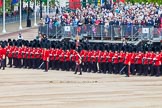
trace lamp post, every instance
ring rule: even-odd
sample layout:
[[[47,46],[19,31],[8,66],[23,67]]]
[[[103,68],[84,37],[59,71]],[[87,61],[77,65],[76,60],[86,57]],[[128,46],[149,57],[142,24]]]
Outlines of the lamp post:
[[[40,20],[42,17],[42,0],[40,0]]]
[[[19,4],[20,8],[19,11],[20,17],[20,21],[19,30],[23,29],[22,28],[22,4],[21,6],[22,2],[21,4],[22,0],[20,0],[20,6]]]
[[[34,26],[37,26],[36,19],[36,0],[34,0]]]
[[[49,0],[47,0],[47,15],[49,15]]]
[[[6,33],[5,22],[5,0],[3,0],[3,28],[2,33]]]
[[[27,13],[27,27],[31,27],[31,21],[29,17],[30,15],[30,0],[28,0],[28,6],[27,10],[28,8]]]

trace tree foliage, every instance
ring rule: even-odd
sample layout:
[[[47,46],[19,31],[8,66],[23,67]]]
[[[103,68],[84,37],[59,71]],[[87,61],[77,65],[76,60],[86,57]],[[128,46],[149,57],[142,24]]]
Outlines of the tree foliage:
[[[162,0],[126,0],[127,2],[136,3],[156,3],[154,4],[159,3],[157,4],[162,4]]]

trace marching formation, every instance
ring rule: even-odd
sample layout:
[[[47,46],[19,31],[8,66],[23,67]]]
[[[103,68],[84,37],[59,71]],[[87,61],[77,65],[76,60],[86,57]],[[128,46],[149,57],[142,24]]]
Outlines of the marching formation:
[[[162,67],[161,63],[162,61],[162,50],[160,53],[160,47],[148,47],[143,48],[138,46],[128,45],[123,46],[119,44],[104,44],[102,43],[95,45],[93,43],[89,43],[81,42],[78,46],[73,42],[61,42],[45,40],[41,41],[35,40],[31,41],[31,42],[23,40],[17,40],[19,41],[14,40],[12,41],[9,39],[8,41],[0,42],[0,60],[1,62],[0,67],[5,70],[6,64],[6,60],[9,67],[35,69],[45,69],[46,72],[49,69],[54,70],[71,71],[75,71],[75,75],[79,71],[82,76],[82,71],[85,72],[116,74],[124,74],[128,77],[131,75],[144,75],[159,76],[161,75]]]

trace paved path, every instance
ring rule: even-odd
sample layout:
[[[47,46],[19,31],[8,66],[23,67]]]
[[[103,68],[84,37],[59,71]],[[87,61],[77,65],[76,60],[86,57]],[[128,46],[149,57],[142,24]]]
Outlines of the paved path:
[[[34,23],[32,20],[32,27],[26,27],[26,22],[22,22],[22,25],[23,29],[21,30],[19,30],[19,23],[10,24],[6,25],[6,29],[7,33],[3,34],[2,32],[0,34],[0,40],[8,40],[9,38],[12,39],[17,39],[18,33],[21,32],[23,37],[25,38],[23,39],[31,40],[35,38],[36,35],[37,37],[38,33],[38,27],[34,27]],[[1,25],[0,30],[2,31],[2,27]]]
[[[78,75],[74,75],[73,72],[57,71],[51,70],[48,72],[43,72],[43,70],[24,69],[6,68],[6,71],[0,70],[0,108],[161,108],[162,104],[161,99],[162,101],[162,77],[153,77],[145,76],[147,77],[139,76],[133,76],[129,78],[119,75],[101,74],[87,73],[83,73],[83,76]]]
[[[0,26],[0,40],[5,40],[9,38],[12,39],[17,39],[18,33],[21,31],[24,38],[25,39],[31,40],[35,38],[35,36],[39,35],[38,34],[38,30],[37,28],[39,27],[34,27],[34,19],[31,19],[31,26],[33,26],[29,28],[25,26],[27,25],[25,20],[23,23],[22,21],[22,25],[23,29],[21,30],[19,30],[19,22],[11,24],[6,24],[6,32],[8,33],[3,34],[2,31],[2,26]],[[50,13],[49,15],[50,17],[55,15],[55,13]],[[43,13],[43,19],[46,15],[46,13]],[[37,25],[39,22],[39,17],[37,20]]]

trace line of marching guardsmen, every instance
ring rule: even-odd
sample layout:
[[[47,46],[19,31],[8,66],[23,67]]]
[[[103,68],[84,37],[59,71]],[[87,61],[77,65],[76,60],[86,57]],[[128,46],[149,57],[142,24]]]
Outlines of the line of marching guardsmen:
[[[161,70],[162,70],[161,66],[162,58],[162,51],[161,53],[158,51],[155,52],[151,51],[147,51],[143,52],[139,51],[135,52],[136,51],[125,51],[125,53],[122,49],[120,52],[116,51],[111,51],[110,49],[107,53],[106,49],[105,51],[88,51],[82,50],[81,53],[82,58],[83,71],[87,71],[89,72],[94,71],[92,72],[106,73],[113,74],[111,73],[118,74],[123,74],[125,73],[129,78],[130,74],[135,75],[145,75],[145,76],[149,75],[154,76],[154,75],[159,76],[161,75]]]
[[[100,50],[84,50],[84,49],[79,52],[78,53],[75,49],[65,50],[56,48],[48,47],[41,48],[41,47],[26,46],[22,44],[23,45],[15,46],[11,44],[5,47],[0,46],[0,54],[1,66],[2,66],[4,70],[6,66],[6,58],[8,58],[8,63],[9,67],[22,68],[36,69],[41,68],[46,70],[44,71],[48,71],[48,69],[56,70],[69,71],[76,71],[76,65],[78,64],[80,65],[79,69],[81,75],[83,73],[80,71],[87,72],[101,73],[118,74],[125,74],[129,77],[131,74],[134,75],[143,75],[160,76],[162,71],[162,64],[161,66],[162,58],[162,50],[160,53],[160,49],[154,50],[156,51],[148,50],[147,50],[143,52],[141,50],[135,51],[137,50],[120,50],[112,51],[111,49],[102,51]]]

